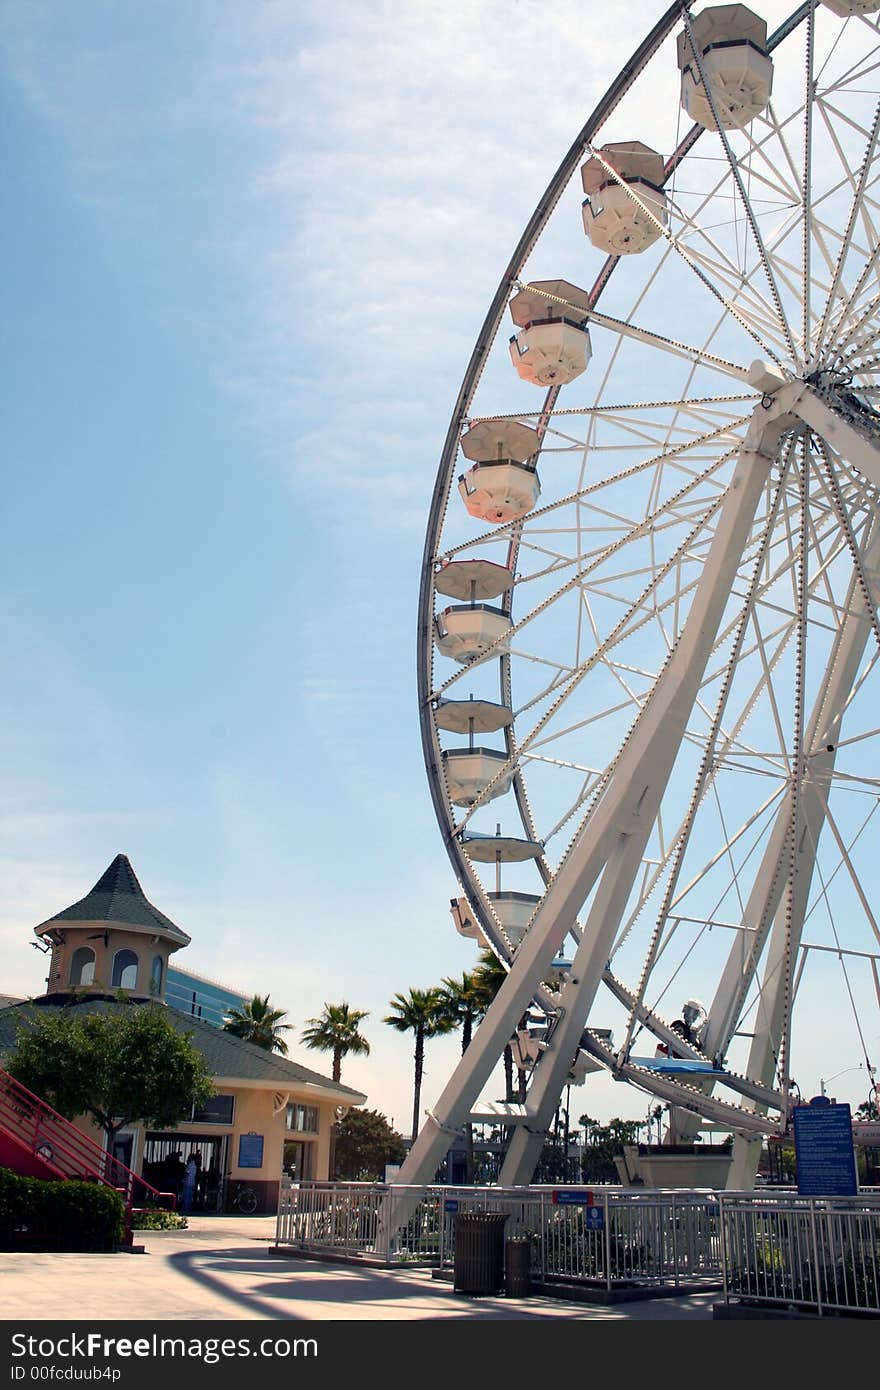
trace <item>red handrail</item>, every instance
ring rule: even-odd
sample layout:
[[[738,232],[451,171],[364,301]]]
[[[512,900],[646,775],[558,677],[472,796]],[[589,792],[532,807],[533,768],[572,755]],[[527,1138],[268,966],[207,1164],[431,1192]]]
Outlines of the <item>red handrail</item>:
[[[159,1204],[175,1208],[176,1194],[162,1193],[116,1158],[2,1068],[0,1068],[0,1126],[63,1178],[85,1177],[121,1192],[126,1208],[126,1230],[130,1231],[131,1210],[136,1186],[142,1199],[152,1197]]]

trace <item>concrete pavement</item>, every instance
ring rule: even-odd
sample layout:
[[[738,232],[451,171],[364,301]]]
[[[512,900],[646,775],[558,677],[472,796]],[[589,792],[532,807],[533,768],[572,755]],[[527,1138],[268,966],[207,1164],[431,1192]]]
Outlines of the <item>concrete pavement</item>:
[[[427,1319],[508,1320],[709,1320],[720,1293],[710,1292],[606,1306],[543,1298],[469,1297],[455,1292],[451,1283],[433,1280],[429,1270],[388,1270],[276,1257],[268,1251],[274,1237],[275,1217],[190,1217],[187,1231],[169,1233],[135,1232],[136,1242],[145,1246],[145,1254],[0,1253],[0,1318],[7,1320],[257,1320],[423,1320]]]

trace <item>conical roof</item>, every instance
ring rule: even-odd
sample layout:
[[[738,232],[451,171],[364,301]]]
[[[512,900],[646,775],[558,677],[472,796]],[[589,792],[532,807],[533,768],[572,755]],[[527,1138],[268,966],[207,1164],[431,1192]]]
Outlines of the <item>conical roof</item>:
[[[39,925],[35,930],[37,935],[43,935],[59,923],[106,923],[130,930],[140,930],[163,936],[182,946],[189,944],[191,938],[148,901],[127,856],[119,853],[86,896]]]

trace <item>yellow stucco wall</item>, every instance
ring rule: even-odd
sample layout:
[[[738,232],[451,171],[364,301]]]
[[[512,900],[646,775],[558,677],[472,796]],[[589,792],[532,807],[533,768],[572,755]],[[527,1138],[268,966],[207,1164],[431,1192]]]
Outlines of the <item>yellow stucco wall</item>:
[[[327,1180],[329,1169],[331,1127],[335,1120],[335,1102],[318,1099],[306,1088],[281,1094],[274,1087],[260,1088],[236,1085],[220,1078],[215,1081],[217,1093],[234,1096],[233,1125],[184,1123],[172,1130],[162,1131],[179,1137],[181,1148],[185,1155],[187,1138],[197,1139],[221,1135],[228,1137],[226,1178],[232,1188],[238,1182],[254,1185],[269,1184],[277,1185],[282,1175],[285,1139],[301,1140],[314,1145],[315,1155],[312,1176],[319,1180]],[[318,1109],[318,1135],[286,1129],[286,1103],[310,1105]],[[263,1135],[263,1165],[259,1168],[238,1166],[240,1136]],[[133,1167],[138,1174],[142,1171],[145,1135],[144,1125],[137,1124],[126,1131],[135,1135]],[[103,1144],[103,1132],[85,1115],[75,1121],[78,1128],[99,1144]]]

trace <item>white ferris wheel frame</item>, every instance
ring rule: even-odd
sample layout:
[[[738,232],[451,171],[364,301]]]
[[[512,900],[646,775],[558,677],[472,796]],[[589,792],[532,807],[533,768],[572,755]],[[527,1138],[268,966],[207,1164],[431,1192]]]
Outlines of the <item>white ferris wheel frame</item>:
[[[819,779],[794,778],[778,802],[743,917],[752,936],[736,935],[714,996],[700,1047],[685,1042],[634,992],[612,974],[608,964],[652,826],[707,668],[760,500],[767,492],[779,453],[807,430],[824,442],[829,458],[841,459],[880,490],[880,436],[851,415],[823,382],[810,378],[810,341],[817,354],[830,328],[850,354],[866,342],[880,296],[838,303],[843,252],[827,251],[830,279],[826,309],[815,335],[807,301],[802,324],[789,324],[781,287],[720,121],[718,128],[766,274],[767,290],[735,301],[724,292],[724,249],[717,247],[711,282],[698,246],[667,228],[593,145],[595,135],[662,43],[682,20],[689,34],[692,0],[680,0],[663,15],[577,136],[520,239],[488,311],[459,393],[445,442],[427,529],[419,609],[419,700],[425,758],[435,807],[453,868],[468,890],[484,937],[509,964],[508,976],[411,1149],[397,1181],[430,1182],[455,1133],[480,1114],[475,1104],[523,1015],[535,1001],[552,1018],[553,1042],[534,1069],[525,1103],[493,1106],[493,1117],[514,1127],[500,1180],[507,1185],[529,1181],[573,1060],[580,1049],[617,1075],[691,1116],[726,1126],[738,1136],[743,1174],[756,1141],[781,1131],[788,1113],[787,1022],[811,880],[810,847],[827,824],[847,859]],[[441,773],[441,751],[433,709],[453,680],[431,682],[436,540],[447,505],[461,433],[487,358],[523,266],[585,151],[598,159],[680,258],[753,339],[764,360],[749,368],[602,313],[596,306],[619,260],[609,256],[589,294],[591,324],[694,363],[702,362],[762,397],[754,407],[727,486],[719,496],[711,540],[683,629],[558,869],[537,861],[546,888],[519,947],[511,954],[471,873],[459,838],[472,813],[453,820]],[[841,722],[869,642],[880,644],[880,527],[872,522],[856,540],[828,463],[828,490],[854,567],[851,589],[812,709],[800,709],[795,745],[827,744],[826,770],[832,770]],[[646,1024],[658,1040],[697,1060],[724,1056],[748,987],[763,959],[763,977],[746,1074],[725,1073],[724,1085],[740,1093],[745,1107],[712,1095],[712,1085],[651,1072],[629,1060],[627,1050],[636,1023]],[[526,833],[536,838],[521,770],[524,756],[540,746],[541,721],[522,744],[506,733],[507,755],[494,780],[509,776]],[[626,1040],[616,1049],[587,1023],[600,984],[606,985],[631,1014]],[[558,995],[549,995],[542,982],[592,891],[568,976]],[[809,257],[823,236],[804,189],[804,283],[810,285]],[[771,52],[803,22],[812,28],[816,0],[806,0],[770,38]],[[665,164],[668,183],[703,132],[694,126]],[[541,440],[552,423],[559,388],[549,388],[537,421]],[[503,692],[509,704],[510,662],[497,642],[479,661],[500,657]],[[853,184],[853,208],[843,247],[852,239],[868,157]],[[723,423],[713,432],[697,411],[697,425],[707,439],[724,433]],[[719,732],[726,696],[722,687],[713,728]],[[741,641],[750,608],[746,603],[734,642]],[[879,105],[868,145],[876,144],[880,127]],[[515,558],[519,535],[511,526],[509,556]],[[753,584],[767,556],[756,552]],[[876,249],[862,277],[876,273]],[[799,365],[797,377],[783,366],[787,357]],[[514,634],[535,615],[527,614],[512,625]],[[700,787],[710,775],[708,760],[697,778]],[[588,659],[574,675],[579,680],[591,667]],[[798,874],[791,864],[807,847]],[[772,1085],[781,1058],[782,1084]]]

